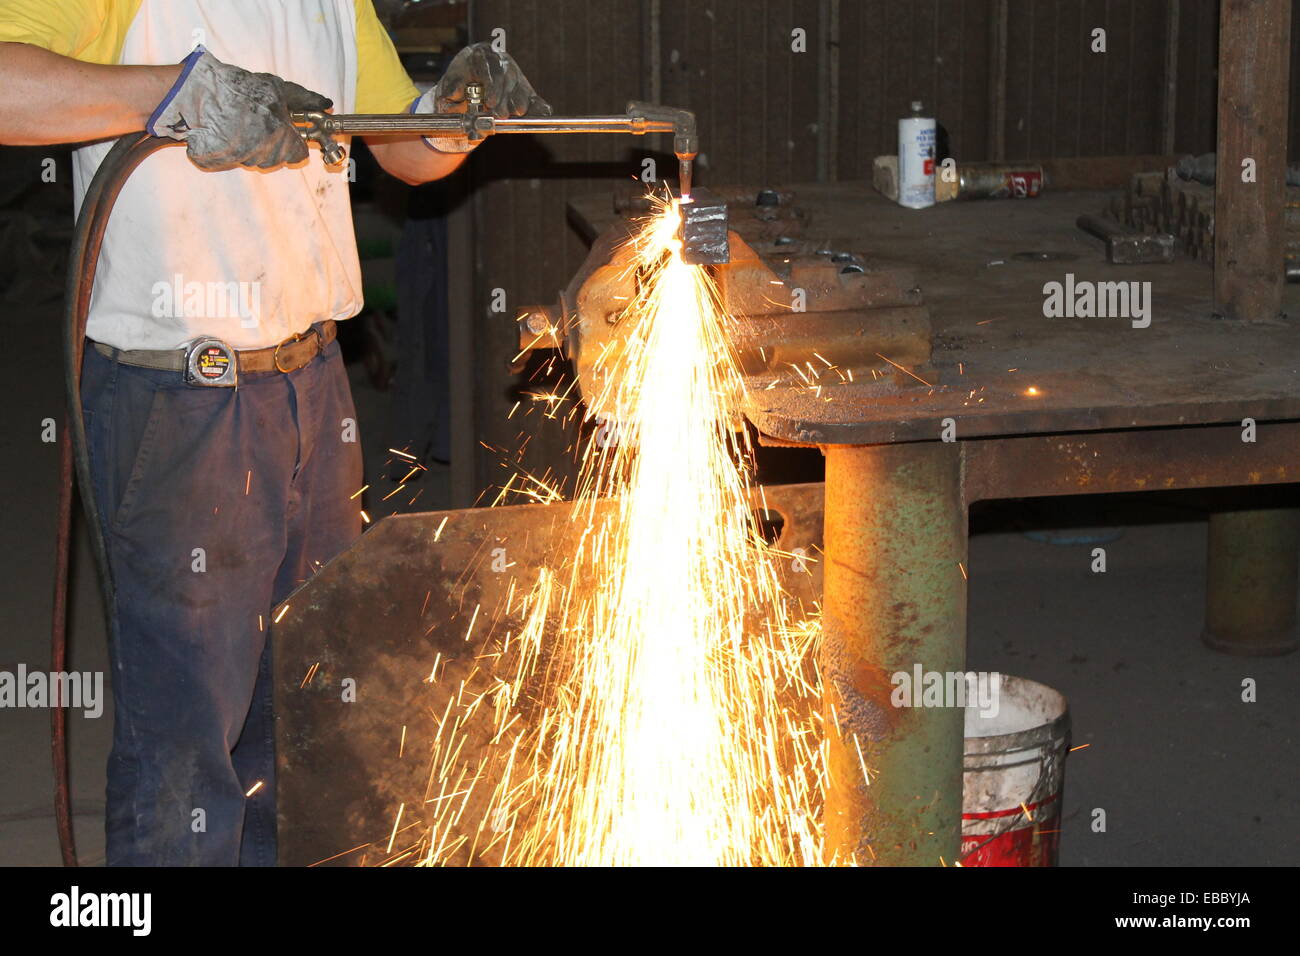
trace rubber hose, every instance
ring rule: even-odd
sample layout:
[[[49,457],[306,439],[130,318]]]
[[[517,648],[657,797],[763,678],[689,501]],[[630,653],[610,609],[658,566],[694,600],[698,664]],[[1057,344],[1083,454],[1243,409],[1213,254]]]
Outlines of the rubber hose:
[[[74,471],[101,586],[107,630],[111,642],[116,598],[101,518],[94,495],[80,389],[87,320],[100,248],[112,208],[126,180],[145,158],[164,146],[177,145],[177,141],[140,132],[121,137],[101,163],[83,199],[72,242],[65,291],[64,358],[66,417],[59,441],[60,462],[56,562],[51,638],[51,672],[63,672],[66,661]],[[51,712],[51,750],[55,782],[54,811],[64,866],[77,866],[66,742],[66,701],[56,700]]]

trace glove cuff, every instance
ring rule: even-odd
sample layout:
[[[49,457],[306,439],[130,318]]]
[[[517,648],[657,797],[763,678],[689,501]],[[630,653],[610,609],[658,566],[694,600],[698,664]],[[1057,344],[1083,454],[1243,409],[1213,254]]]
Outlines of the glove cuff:
[[[444,137],[432,138],[425,136],[421,138],[426,147],[436,152],[447,154],[463,154],[471,151],[478,145],[462,138]],[[434,105],[436,101],[437,89],[436,85],[414,100],[408,110],[410,114],[431,113],[436,112]]]
[[[182,69],[177,79],[150,116],[146,124],[146,130],[153,136],[169,137],[175,139],[184,139],[188,129],[179,130],[171,128],[184,117],[173,117],[169,115],[174,100],[203,56],[207,55],[207,49],[199,44],[190,54],[181,61]]]

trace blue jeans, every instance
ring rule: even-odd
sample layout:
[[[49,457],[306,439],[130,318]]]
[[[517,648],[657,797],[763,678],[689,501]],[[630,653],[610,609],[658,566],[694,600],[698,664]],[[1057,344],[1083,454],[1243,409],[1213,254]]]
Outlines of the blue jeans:
[[[107,861],[109,865],[273,865],[276,861],[275,762],[271,683],[271,608],[360,534],[359,502],[349,497],[361,487],[362,463],[352,400],[337,341],[300,370],[242,375],[238,388],[188,387],[177,373],[122,365],[87,347],[82,388],[92,470],[116,591],[109,634],[116,724],[107,777]]]

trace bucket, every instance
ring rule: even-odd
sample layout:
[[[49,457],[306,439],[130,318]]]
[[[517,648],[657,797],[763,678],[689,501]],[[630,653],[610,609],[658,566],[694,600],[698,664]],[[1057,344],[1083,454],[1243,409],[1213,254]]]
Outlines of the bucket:
[[[1026,679],[1002,675],[996,713],[986,714],[974,703],[965,709],[965,731],[961,854],[963,866],[1053,866],[1057,865],[1065,757],[1069,747],[1069,716],[1066,698],[1048,686]]]

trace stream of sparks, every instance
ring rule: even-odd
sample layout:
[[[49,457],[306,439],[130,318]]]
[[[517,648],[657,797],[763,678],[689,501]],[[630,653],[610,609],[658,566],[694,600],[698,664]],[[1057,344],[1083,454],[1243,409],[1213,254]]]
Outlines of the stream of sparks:
[[[616,441],[602,427],[585,450],[566,559],[519,586],[513,609],[521,626],[479,650],[496,665],[464,677],[439,715],[426,803],[428,830],[414,849],[424,863],[492,863],[510,865],[808,865],[822,863],[820,695],[810,658],[815,632],[783,592],[776,562],[784,558],[758,535],[746,434],[731,427],[742,380],[727,341],[727,320],[707,271],[685,264],[675,237],[676,208],[666,204],[624,251],[639,280],[620,322],[628,322],[626,337],[598,361],[603,391],[589,398],[589,415],[616,424]]]

